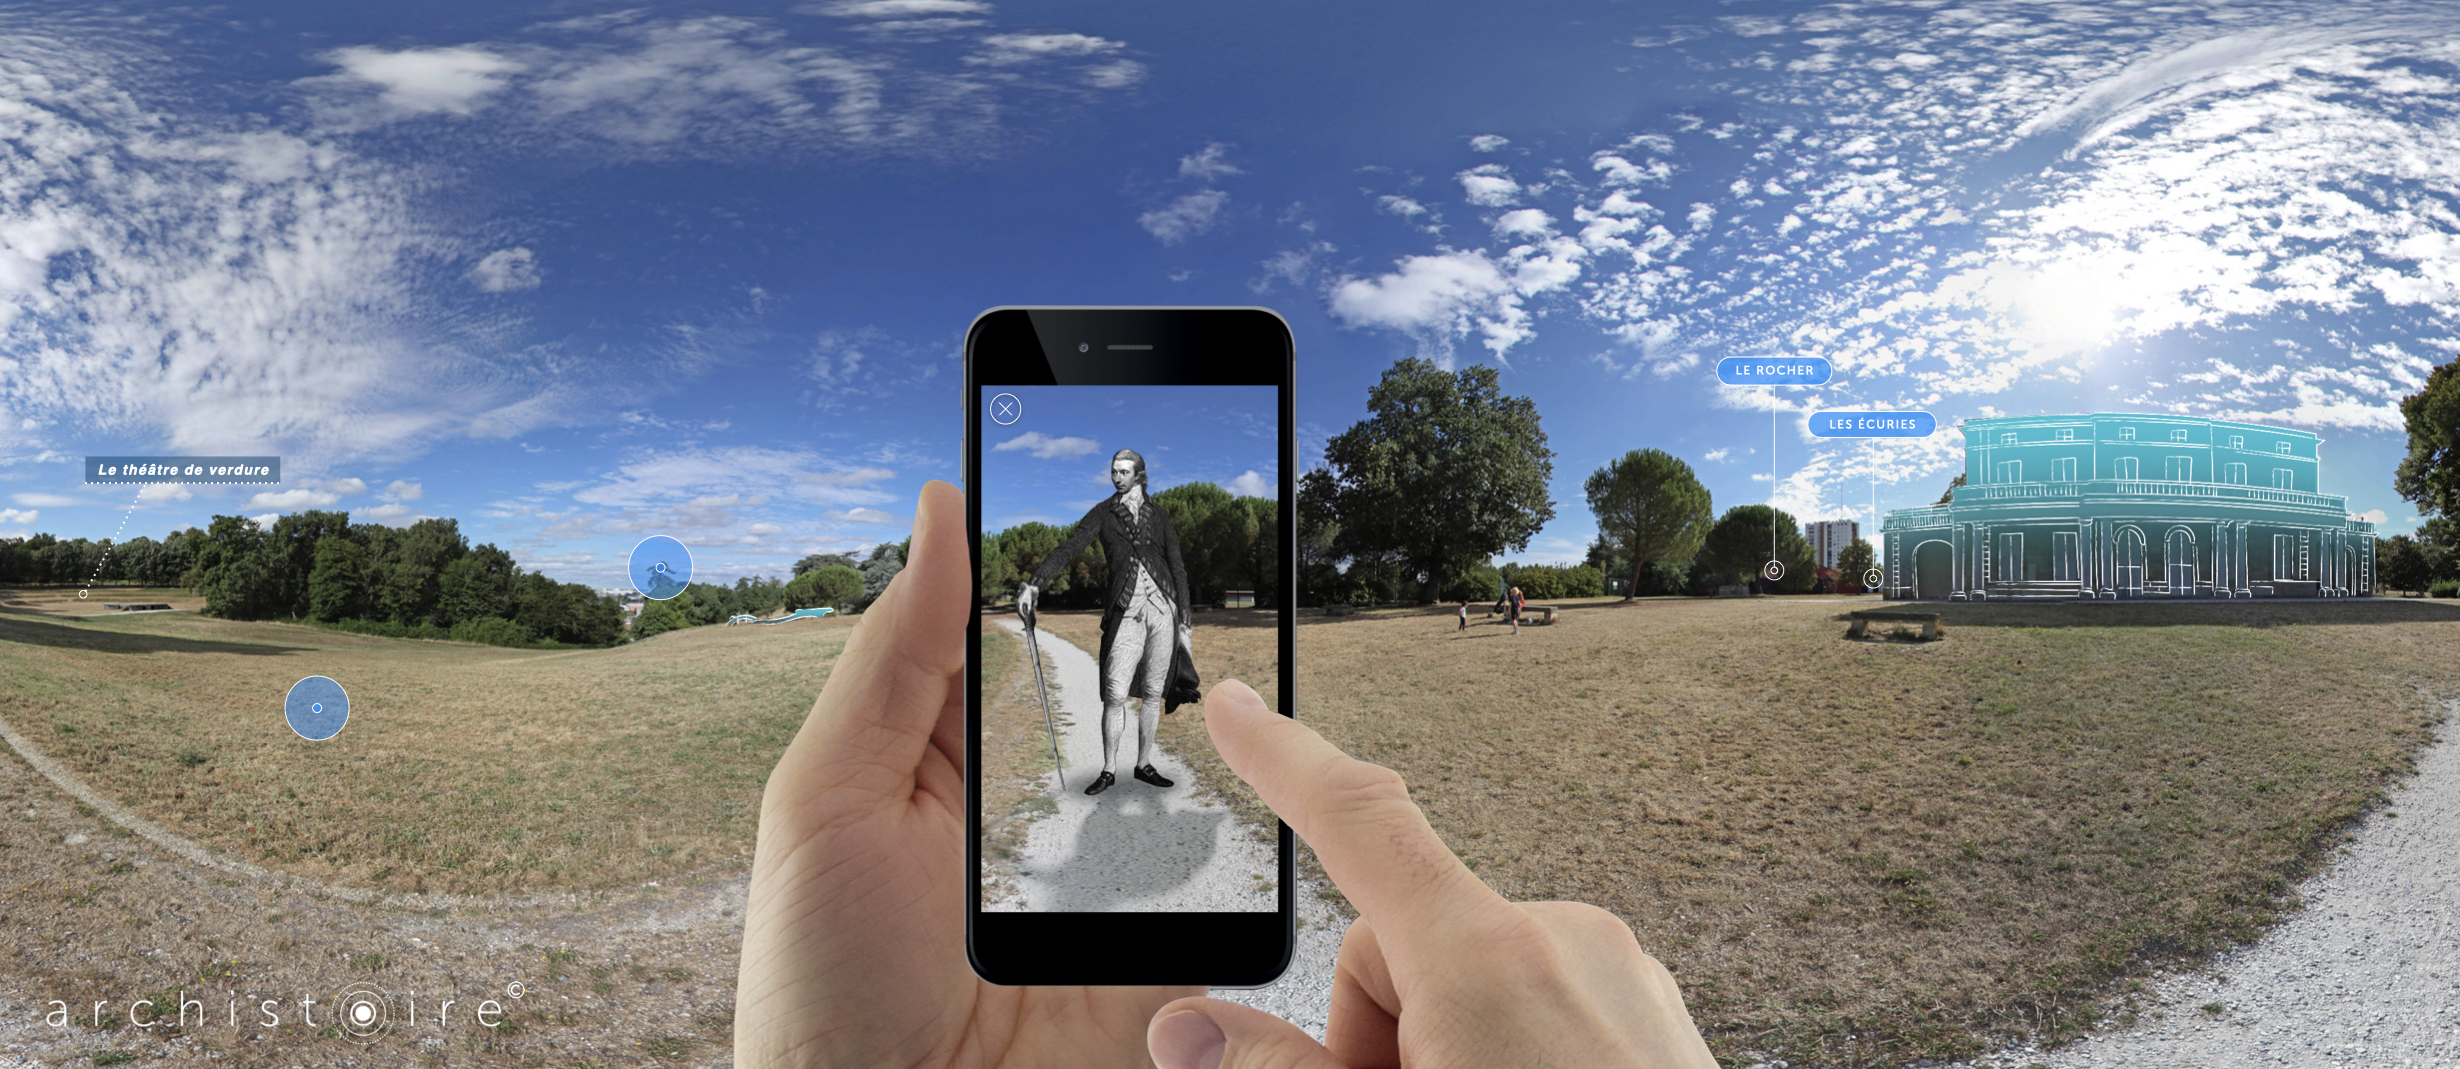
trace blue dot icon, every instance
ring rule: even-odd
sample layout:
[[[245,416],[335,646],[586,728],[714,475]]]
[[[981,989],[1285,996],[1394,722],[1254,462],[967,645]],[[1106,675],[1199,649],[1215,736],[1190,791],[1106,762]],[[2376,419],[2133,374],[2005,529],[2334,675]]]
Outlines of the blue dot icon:
[[[348,696],[339,683],[329,677],[314,675],[299,680],[287,693],[284,708],[285,716],[291,730],[307,741],[326,741],[338,734],[346,724],[349,714]]]
[[[631,553],[628,569],[631,581],[635,588],[648,598],[654,600],[669,600],[682,593],[690,581],[693,566],[690,552],[678,541],[668,536],[652,536],[642,540]]]

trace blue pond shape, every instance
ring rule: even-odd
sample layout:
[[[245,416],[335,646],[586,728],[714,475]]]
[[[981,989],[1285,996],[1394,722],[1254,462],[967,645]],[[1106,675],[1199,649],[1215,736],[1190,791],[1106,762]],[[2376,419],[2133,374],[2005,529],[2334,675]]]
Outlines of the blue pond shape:
[[[667,536],[652,536],[642,540],[631,553],[627,572],[635,588],[648,598],[654,600],[668,600],[682,593],[690,581],[693,566],[690,552],[679,541]]]
[[[290,688],[284,703],[285,717],[292,730],[305,740],[326,741],[338,734],[346,724],[349,714],[349,699],[341,685],[329,677],[316,675],[302,678]]]

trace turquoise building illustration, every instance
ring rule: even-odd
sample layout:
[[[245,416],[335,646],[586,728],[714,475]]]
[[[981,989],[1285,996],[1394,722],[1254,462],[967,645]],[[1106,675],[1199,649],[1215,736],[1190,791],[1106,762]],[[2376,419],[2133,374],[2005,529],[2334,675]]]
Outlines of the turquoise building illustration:
[[[2350,518],[2344,497],[2321,493],[2319,437],[2309,432],[2185,416],[2096,413],[2088,415],[1978,418],[1962,422],[1966,445],[1965,482],[1944,505],[1892,510],[1882,522],[1885,597],[1923,600],[2047,600],[2372,596],[2374,524]]]

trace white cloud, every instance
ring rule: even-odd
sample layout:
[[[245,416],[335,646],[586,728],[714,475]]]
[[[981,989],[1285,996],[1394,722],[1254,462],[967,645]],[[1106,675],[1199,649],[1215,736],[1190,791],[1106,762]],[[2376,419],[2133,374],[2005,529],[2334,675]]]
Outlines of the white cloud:
[[[304,508],[326,508],[339,502],[339,496],[333,493],[303,488],[278,492],[259,492],[248,500],[245,507],[267,508],[293,510]]]
[[[379,104],[394,115],[405,116],[438,113],[469,116],[504,87],[509,76],[523,69],[519,61],[478,46],[467,46],[391,51],[365,46],[338,48],[322,58],[341,70],[334,78],[355,80],[377,89]]]
[[[1230,481],[1221,485],[1235,495],[1252,497],[1273,498],[1278,492],[1277,480],[1253,470],[1248,470]]]
[[[264,530],[270,530],[281,517],[279,513],[266,513],[246,518],[257,527]]]
[[[1428,211],[1426,207],[1414,199],[1399,195],[1385,195],[1378,198],[1378,206],[1380,210],[1406,218],[1412,218]]]
[[[1550,235],[1553,219],[1541,210],[1530,208],[1506,212],[1495,221],[1494,230],[1498,236],[1527,235],[1544,237]]]
[[[481,290],[492,294],[536,289],[541,285],[543,274],[532,251],[525,247],[512,247],[491,252],[481,259],[469,270],[467,277]]]
[[[840,518],[852,523],[875,524],[884,524],[894,522],[894,516],[882,510],[858,507],[834,514]]]
[[[423,498],[423,487],[422,483],[400,480],[396,480],[388,484],[384,492],[388,496],[403,501],[415,501]]]
[[[994,451],[1028,450],[1039,459],[1062,459],[1088,455],[1100,448],[1095,440],[1077,436],[1051,437],[1036,431],[1031,431],[997,444],[993,447]]]
[[[184,485],[172,483],[157,483],[144,486],[136,496],[139,503],[158,503],[190,500],[194,496]]]
[[[1226,160],[1227,145],[1217,142],[1209,143],[1197,153],[1180,158],[1178,172],[1181,177],[1190,177],[1209,182],[1224,176],[1243,174],[1243,171]]]
[[[1560,236],[1516,247],[1497,257],[1478,251],[1453,251],[1402,258],[1396,271],[1371,279],[1344,277],[1331,287],[1328,298],[1332,314],[1349,326],[1397,329],[1418,338],[1424,352],[1450,367],[1450,340],[1477,332],[1498,358],[1531,335],[1531,314],[1523,307],[1526,298],[1562,289],[1579,276],[1585,252],[1576,241]]]
[[[1469,143],[1474,152],[1489,153],[1497,151],[1510,144],[1509,139],[1498,135],[1482,134],[1470,138]]]
[[[1517,200],[1523,188],[1505,173],[1500,165],[1489,164],[1456,175],[1463,188],[1466,198],[1470,203],[1485,207],[1505,207]]]
[[[838,466],[809,451],[739,446],[644,452],[623,463],[596,484],[572,494],[573,499],[588,504],[614,507],[713,510],[764,502],[774,495],[823,505],[875,504],[891,500],[892,495],[872,485],[895,476],[888,468]],[[707,515],[688,517],[695,522],[707,522]]]
[[[779,534],[783,532],[784,528],[775,524],[762,522],[752,524],[746,529],[750,534],[764,536]]]
[[[33,524],[39,521],[39,510],[0,509],[0,524],[18,523],[23,524]]]
[[[1217,221],[1230,196],[1219,190],[1207,189],[1181,196],[1167,207],[1143,213],[1138,218],[1139,225],[1166,244],[1175,244],[1210,229]]]
[[[347,495],[361,494],[367,492],[367,485],[362,479],[351,477],[326,480],[323,484],[324,488],[338,494]]]
[[[12,499],[19,505],[38,507],[73,507],[89,504],[86,500],[64,495],[36,492],[12,493]]]
[[[1711,450],[1703,455],[1705,460],[1712,462],[1723,462],[1731,457],[1733,450],[1729,447],[1722,447]]]
[[[395,502],[367,508],[352,510],[350,514],[353,522],[366,523],[370,522],[389,526],[406,527],[420,519],[425,518],[423,514],[406,505]]]
[[[1120,50],[1122,43],[1095,36],[1071,33],[1031,34],[994,34],[981,40],[985,51],[969,58],[970,62],[999,66],[1010,66],[1049,58],[1069,58],[1108,54]]]
[[[2388,515],[2385,510],[2379,508],[2350,514],[2349,518],[2380,525],[2388,521]],[[0,522],[5,522],[5,515],[0,515]]]
[[[991,5],[977,0],[849,0],[842,2],[797,9],[838,17],[883,18],[910,18],[924,16],[983,14],[991,11]]]

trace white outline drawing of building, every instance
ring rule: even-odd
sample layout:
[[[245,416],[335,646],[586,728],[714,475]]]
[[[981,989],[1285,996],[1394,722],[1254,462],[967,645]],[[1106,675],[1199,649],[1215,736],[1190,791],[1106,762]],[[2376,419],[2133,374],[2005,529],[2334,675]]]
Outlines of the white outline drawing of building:
[[[2104,414],[1966,419],[1966,481],[1945,505],[1889,511],[1882,526],[1886,598],[1952,601],[2372,596],[2374,589],[2374,524],[2348,516],[2345,497],[2320,493],[2319,436],[2303,431],[2186,416]]]

